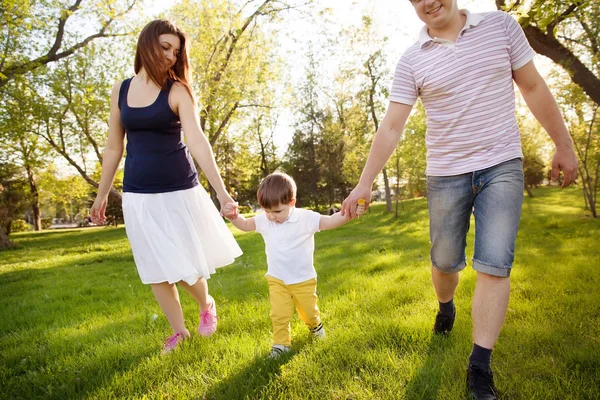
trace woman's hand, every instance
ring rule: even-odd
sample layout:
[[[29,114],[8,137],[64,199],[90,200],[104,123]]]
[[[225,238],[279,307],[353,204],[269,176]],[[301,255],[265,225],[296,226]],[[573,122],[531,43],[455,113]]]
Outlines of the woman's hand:
[[[93,223],[97,225],[104,225],[105,221],[106,221],[105,212],[107,205],[107,197],[96,197],[96,198],[90,210],[90,215]]]
[[[221,206],[220,214],[228,219],[232,220],[237,218],[239,214],[238,204],[226,193],[218,196],[218,199]]]

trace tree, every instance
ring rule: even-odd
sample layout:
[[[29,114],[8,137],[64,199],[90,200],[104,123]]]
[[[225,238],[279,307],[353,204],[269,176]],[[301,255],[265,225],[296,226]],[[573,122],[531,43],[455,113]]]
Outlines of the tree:
[[[122,46],[105,46],[89,45],[75,56],[57,63],[56,67],[42,79],[36,82],[40,93],[45,93],[44,97],[39,97],[39,102],[42,106],[38,118],[41,120],[37,134],[57,153],[65,159],[81,176],[91,186],[98,188],[98,180],[93,178],[91,174],[97,162],[102,163],[102,150],[106,137],[108,125],[110,102],[109,98],[112,85],[123,78],[125,74],[125,65],[115,53],[121,50]],[[121,195],[113,186],[110,193],[118,201]],[[115,59],[113,63],[106,63],[106,59]]]
[[[320,188],[330,207],[331,208],[337,199],[337,194],[344,185],[343,172],[343,163],[345,156],[345,148],[344,133],[342,124],[336,120],[335,115],[331,110],[326,110],[323,114],[323,129],[318,138],[317,147],[317,162],[320,168]]]
[[[0,4],[0,42],[2,47],[0,51],[0,88],[16,77],[25,75],[39,68],[68,57],[80,50],[96,39],[124,35],[125,25],[118,23],[135,8],[137,0],[92,0],[50,1],[44,0],[24,1],[2,0]],[[84,34],[73,29],[79,24],[90,28],[95,33]]]
[[[379,123],[385,110],[383,98],[387,98],[388,90],[384,83],[384,78],[388,76],[389,72],[385,66],[385,48],[388,38],[378,38],[375,33],[375,26],[371,17],[366,15],[362,17],[362,26],[354,31],[353,40],[353,44],[361,60],[364,60],[362,65],[358,72],[366,78],[361,85],[362,98],[365,110],[369,116],[374,129],[373,128],[374,135],[379,128]],[[386,166],[382,170],[385,189],[386,208],[387,212],[392,212],[391,192]]]
[[[265,33],[265,24],[279,20],[281,12],[301,7],[303,3],[297,5],[292,1],[262,0],[255,6],[254,2],[246,2],[244,6],[237,10],[233,8],[231,2],[223,0],[204,0],[198,1],[184,0],[168,11],[168,16],[176,21],[191,38],[193,45],[190,52],[194,76],[199,78],[194,84],[195,92],[199,96],[200,112],[200,125],[216,153],[221,144],[220,139],[225,133],[229,125],[235,121],[242,109],[254,107],[269,107],[270,104],[252,103],[253,100],[265,98],[259,94],[269,90],[268,82],[276,80],[277,76],[274,70],[273,51],[276,47],[274,40],[276,32]]]
[[[579,178],[583,187],[584,200],[587,208],[591,211],[593,217],[598,219],[597,204],[597,193],[600,180],[600,106],[590,100],[578,86],[571,84],[563,84],[559,104],[562,108],[572,137],[579,162]]]
[[[8,236],[10,234],[12,222],[22,216],[29,203],[29,197],[27,187],[27,180],[22,174],[22,169],[18,166],[8,163],[0,163],[0,241],[5,248],[11,245]]]
[[[82,219],[88,216],[90,193],[90,186],[81,176],[75,175],[59,177],[55,164],[50,164],[45,170],[40,173],[40,200],[45,204],[44,211],[48,217],[63,218],[71,222]],[[121,182],[117,178],[116,182]]]
[[[579,173],[582,182],[585,200],[594,218],[598,218],[597,203],[597,195],[600,178],[600,130],[598,126],[600,125],[600,106],[595,105],[588,120],[581,113],[579,116],[579,124],[573,126],[571,134],[579,140],[575,140],[575,147],[580,160]]]
[[[540,124],[535,120],[531,118],[527,119],[518,116],[519,127],[521,134],[521,143],[522,151],[524,156],[523,161],[524,187],[529,197],[534,197],[532,190],[544,181],[548,164],[550,159],[550,152],[545,150],[549,147],[549,140]]]
[[[508,12],[516,16],[528,40],[535,51],[549,58],[562,67],[569,75],[572,81],[582,89],[596,104],[600,106],[600,80],[599,76],[600,60],[600,25],[598,21],[600,17],[600,3],[596,0],[576,0],[572,1],[558,0],[537,0],[529,1],[513,0],[507,4],[506,0],[496,0],[497,8]]]
[[[0,120],[0,149],[6,151],[6,158],[11,162],[22,167],[26,174],[31,196],[31,207],[33,214],[33,220],[34,230],[39,231],[41,227],[38,186],[36,181],[38,170],[45,161],[48,149],[36,133],[36,129],[39,129],[39,122],[35,118],[38,107],[31,89],[22,77],[17,77],[4,87],[5,96],[0,102],[0,112],[3,116]]]
[[[406,187],[405,191],[408,197],[418,197],[423,196],[427,193],[426,182],[426,144],[425,140],[426,132],[426,115],[425,110],[420,100],[416,105],[406,124],[398,149],[399,155],[401,161],[399,169],[402,171],[402,179],[406,180]]]
[[[323,123],[324,113],[320,107],[320,103],[318,90],[319,74],[318,62],[311,50],[307,56],[308,64],[305,69],[305,78],[296,93],[296,112],[297,116],[296,127],[292,140],[287,150],[283,165],[284,169],[295,179],[298,191],[298,205],[303,206],[311,203],[315,210],[319,208],[319,196],[318,183],[321,179],[321,170],[317,161],[317,151],[318,137],[324,129]]]

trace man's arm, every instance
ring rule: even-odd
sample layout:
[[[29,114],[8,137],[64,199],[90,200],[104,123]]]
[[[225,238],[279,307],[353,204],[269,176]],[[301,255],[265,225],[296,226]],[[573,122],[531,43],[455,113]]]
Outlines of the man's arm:
[[[367,162],[364,168],[358,185],[344,201],[342,205],[341,215],[343,216],[349,213],[351,218],[357,217],[356,209],[358,199],[365,199],[367,206],[370,202],[371,196],[371,187],[377,175],[383,168],[398,144],[407,120],[412,109],[412,105],[390,102],[388,109],[379,127],[373,140]]]
[[[573,149],[573,144],[572,140],[556,102],[544,80],[538,72],[533,62],[531,61],[519,69],[513,71],[513,78],[519,89],[526,103],[535,117],[546,131],[556,146],[556,151],[552,163],[552,180],[557,181],[560,169],[563,171],[564,178],[562,188],[566,187],[576,179],[577,175],[578,161],[575,153]]]

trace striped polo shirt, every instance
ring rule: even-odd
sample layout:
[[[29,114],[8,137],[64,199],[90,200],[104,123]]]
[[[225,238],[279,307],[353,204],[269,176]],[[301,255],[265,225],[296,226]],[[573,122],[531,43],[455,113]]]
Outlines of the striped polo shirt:
[[[426,111],[427,119],[426,145],[427,149],[427,176],[450,176],[484,169],[514,158],[523,157],[520,141],[520,134],[515,115],[515,96],[513,84],[512,71],[520,68],[532,60],[535,55],[518,23],[508,14],[500,11],[477,14],[462,10],[460,12],[467,17],[465,25],[455,42],[438,38],[431,38],[425,26],[420,33],[419,41],[405,51],[396,67],[389,100],[395,102],[411,105],[420,97]]]

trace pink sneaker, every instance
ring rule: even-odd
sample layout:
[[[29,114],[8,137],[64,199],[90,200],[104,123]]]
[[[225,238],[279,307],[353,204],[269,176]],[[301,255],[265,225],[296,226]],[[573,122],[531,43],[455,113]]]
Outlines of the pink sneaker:
[[[178,344],[184,341],[188,336],[185,335],[185,333],[179,332],[171,336],[166,339],[162,353],[162,354],[166,354],[172,352]]]
[[[207,337],[212,335],[216,331],[217,325],[217,315],[216,306],[213,296],[208,296],[212,299],[212,304],[207,310],[200,313],[200,321],[198,331],[201,335]]]

